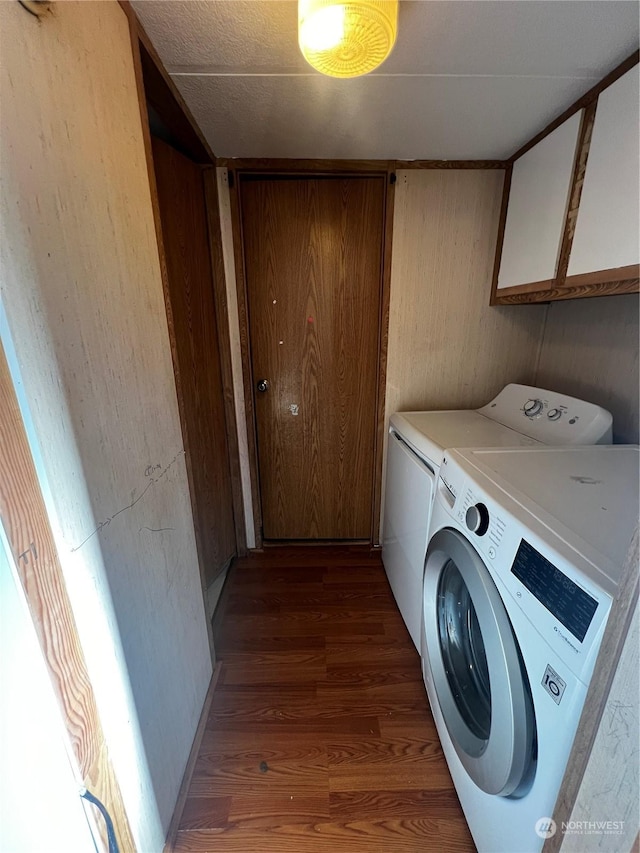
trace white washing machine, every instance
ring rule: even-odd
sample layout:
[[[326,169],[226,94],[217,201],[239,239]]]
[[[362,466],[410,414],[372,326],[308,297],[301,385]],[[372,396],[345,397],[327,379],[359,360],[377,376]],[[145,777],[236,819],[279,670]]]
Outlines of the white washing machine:
[[[611,443],[612,418],[610,413],[598,406],[550,391],[518,384],[509,384],[489,404],[478,410],[466,411],[405,412],[391,415],[386,470],[382,558],[392,591],[415,646],[420,652],[421,590],[430,514],[439,470],[445,450],[449,448],[534,446],[540,443],[558,445]]]
[[[638,517],[639,448],[627,446],[552,448],[539,447],[526,449],[449,451],[441,464],[425,566],[423,596],[422,664],[426,689],[449,769],[479,853],[534,853],[541,850],[560,787],[613,598],[620,583],[626,554]]]

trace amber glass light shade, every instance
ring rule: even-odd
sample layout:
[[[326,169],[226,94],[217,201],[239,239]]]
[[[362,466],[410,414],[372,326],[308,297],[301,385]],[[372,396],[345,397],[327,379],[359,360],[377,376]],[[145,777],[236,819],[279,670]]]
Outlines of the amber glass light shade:
[[[353,0],[349,2],[336,2],[332,0],[298,0],[298,31],[300,50],[310,65],[325,75],[341,78],[357,77],[374,70],[388,57],[395,43],[397,32],[398,0]]]

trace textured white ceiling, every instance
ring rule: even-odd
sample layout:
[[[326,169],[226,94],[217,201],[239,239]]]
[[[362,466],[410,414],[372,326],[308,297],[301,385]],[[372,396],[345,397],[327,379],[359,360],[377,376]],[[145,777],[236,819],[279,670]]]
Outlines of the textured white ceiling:
[[[327,78],[309,68],[297,47],[297,1],[281,0],[135,0],[136,12],[216,155],[231,157],[259,157],[440,159],[503,159],[512,153],[637,48],[639,37],[639,3],[627,0],[401,0],[398,39],[392,55],[379,70],[365,77],[346,81]]]

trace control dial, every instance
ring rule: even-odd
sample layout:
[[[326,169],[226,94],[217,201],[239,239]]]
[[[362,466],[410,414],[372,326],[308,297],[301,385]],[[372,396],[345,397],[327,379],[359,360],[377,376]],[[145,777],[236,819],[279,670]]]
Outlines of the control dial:
[[[465,521],[468,529],[480,536],[486,535],[489,525],[489,513],[487,507],[482,503],[478,503],[468,508],[466,514]]]
[[[525,414],[529,417],[534,417],[541,413],[543,409],[543,402],[538,399],[529,399],[524,405],[523,409]]]
[[[554,408],[549,411],[547,415],[548,419],[552,421],[556,421],[560,419],[562,415],[562,409]]]

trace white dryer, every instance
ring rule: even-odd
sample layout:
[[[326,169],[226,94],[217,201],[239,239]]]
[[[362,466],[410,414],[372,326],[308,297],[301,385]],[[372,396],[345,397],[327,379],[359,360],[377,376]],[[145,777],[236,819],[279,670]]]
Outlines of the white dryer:
[[[394,413],[390,420],[386,468],[382,558],[392,591],[415,646],[420,652],[421,591],[430,515],[439,470],[445,450],[451,448],[535,446],[540,443],[558,445],[610,443],[612,420],[610,413],[598,406],[557,393],[525,385],[511,384],[505,387],[492,402],[477,410],[466,410]]]
[[[620,583],[626,554],[638,517],[639,448],[626,446],[553,448],[539,447],[526,449],[449,451],[441,464],[425,565],[423,595],[422,664],[428,697],[451,775],[479,853],[536,853],[541,850],[560,787],[613,598]]]

